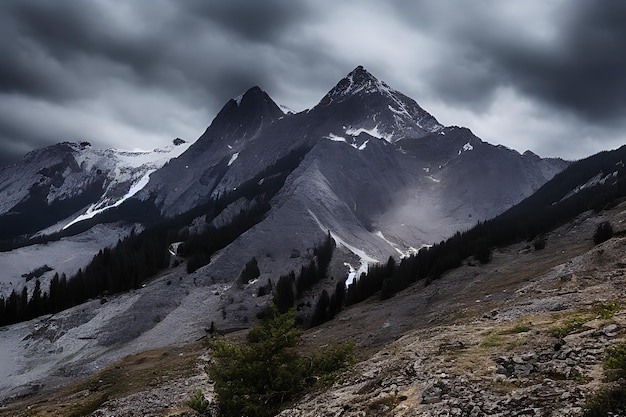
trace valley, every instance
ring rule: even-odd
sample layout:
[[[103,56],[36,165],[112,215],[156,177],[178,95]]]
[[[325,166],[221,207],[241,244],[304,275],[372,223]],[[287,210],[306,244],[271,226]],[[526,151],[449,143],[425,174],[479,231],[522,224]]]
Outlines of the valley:
[[[346,309],[333,320],[305,332],[299,350],[304,354],[347,340],[356,340],[359,362],[344,373],[332,387],[310,394],[280,415],[284,416],[343,415],[439,415],[443,412],[461,415],[523,415],[532,412],[536,415],[579,415],[588,397],[603,384],[602,362],[608,347],[623,343],[626,314],[623,308],[625,270],[623,226],[626,222],[626,202],[600,213],[587,212],[548,234],[546,249],[536,250],[524,242],[496,249],[490,264],[476,265],[471,260],[425,287],[420,282],[384,301],[370,299]],[[204,370],[210,353],[201,344],[193,343],[131,355],[87,378],[58,390],[43,387],[41,392],[3,404],[1,415],[60,414],[95,401],[106,393],[107,399],[93,408],[96,416],[130,415],[138,410],[145,415],[194,415],[185,402],[198,387],[213,401],[211,384]],[[593,245],[593,234],[600,221],[611,221],[617,236],[599,245]],[[125,369],[127,374],[113,392],[107,387],[106,377]],[[239,341],[244,331],[228,333],[228,338]],[[180,358],[172,362],[164,357]],[[150,375],[156,375],[149,381],[143,381]]]

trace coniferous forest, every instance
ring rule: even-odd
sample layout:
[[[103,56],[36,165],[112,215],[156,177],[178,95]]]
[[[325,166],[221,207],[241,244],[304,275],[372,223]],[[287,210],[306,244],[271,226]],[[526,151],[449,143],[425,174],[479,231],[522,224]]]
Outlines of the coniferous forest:
[[[134,230],[114,247],[101,250],[86,267],[70,277],[55,275],[51,281],[49,291],[43,292],[39,280],[30,296],[25,285],[20,293],[13,291],[6,300],[0,297],[0,326],[32,319],[43,314],[51,314],[80,304],[91,299],[102,297],[140,288],[144,282],[152,278],[160,271],[169,266],[170,260],[169,245],[181,239],[181,232],[194,218],[204,215],[207,222],[213,219],[234,201],[244,198],[251,203],[237,214],[230,223],[219,227],[210,227],[201,234],[185,237],[182,254],[194,266],[189,272],[209,263],[211,254],[229,244],[240,235],[261,221],[270,208],[270,200],[281,188],[286,178],[301,162],[306,149],[296,149],[238,188],[174,219],[162,219],[157,222],[151,214],[152,223],[138,234]],[[135,202],[129,201],[134,211],[153,213],[155,210],[137,210]],[[118,220],[113,211],[106,214],[111,221]],[[149,206],[153,203],[138,203]],[[121,210],[127,210],[122,204]]]

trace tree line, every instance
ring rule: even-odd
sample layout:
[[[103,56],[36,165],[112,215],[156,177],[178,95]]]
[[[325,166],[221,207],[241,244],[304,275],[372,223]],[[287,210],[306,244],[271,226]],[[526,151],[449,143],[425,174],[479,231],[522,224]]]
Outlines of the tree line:
[[[189,236],[185,241],[183,253],[193,264],[200,257],[208,263],[212,254],[217,250],[221,249],[260,221],[270,208],[269,202],[282,187],[288,175],[299,165],[307,150],[301,147],[291,152],[239,187],[175,218],[155,221],[154,209],[149,212],[151,224],[138,234],[133,228],[128,236],[118,241],[116,247],[101,249],[86,267],[70,277],[54,275],[48,292],[41,292],[41,284],[38,280],[30,298],[26,287],[20,292],[13,291],[7,299],[0,298],[0,326],[32,319],[44,314],[52,314],[96,298],[104,297],[140,288],[145,281],[153,277],[160,271],[168,267],[170,261],[169,244],[181,239],[181,230],[195,218],[204,213],[207,223],[214,218],[233,202],[243,197],[254,202],[238,213],[230,223],[218,228],[212,227],[203,234]],[[145,203],[127,199],[129,205],[121,204],[121,210],[133,212],[134,219],[142,210],[136,210],[136,205]],[[106,213],[107,219],[117,218],[115,212]]]
[[[461,265],[464,259],[472,256],[481,263],[489,261],[492,248],[504,246],[521,241],[533,242],[539,249],[545,246],[545,240],[542,235],[570,221],[578,215],[589,210],[597,211],[612,207],[626,196],[626,172],[622,161],[626,161],[626,145],[617,150],[604,152],[574,163],[557,175],[527,199],[491,220],[479,223],[469,231],[459,232],[446,240],[398,261],[391,257],[386,264],[373,265],[347,288],[345,299],[346,305],[356,304],[377,293],[384,299],[392,297],[395,293],[418,281],[422,281],[427,285],[444,273]],[[609,180],[579,190],[570,196],[572,190],[596,176],[600,172],[610,176]],[[594,236],[595,243],[613,235],[609,226],[602,225]]]

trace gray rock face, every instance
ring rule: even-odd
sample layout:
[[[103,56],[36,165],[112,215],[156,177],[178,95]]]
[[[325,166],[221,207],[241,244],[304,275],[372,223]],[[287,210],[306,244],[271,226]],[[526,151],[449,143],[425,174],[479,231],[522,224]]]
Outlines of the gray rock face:
[[[296,114],[283,114],[267,94],[255,87],[236,100],[228,102],[202,137],[182,155],[151,176],[150,184],[139,194],[142,199],[153,197],[163,215],[174,216],[235,190],[247,181],[264,181],[262,173],[295,150],[302,156],[296,168],[289,171],[284,185],[271,201],[271,209],[265,219],[220,253],[207,271],[212,280],[227,280],[236,274],[246,260],[252,257],[263,258],[271,247],[273,253],[287,259],[294,249],[303,253],[322,240],[328,230],[349,251],[369,262],[407,254],[500,213],[529,195],[566,166],[566,162],[556,159],[542,159],[531,153],[522,155],[515,151],[483,142],[466,128],[444,127],[413,100],[394,90],[360,66],[342,79],[313,109]],[[271,273],[276,274],[292,267],[290,262],[277,262],[273,259]]]

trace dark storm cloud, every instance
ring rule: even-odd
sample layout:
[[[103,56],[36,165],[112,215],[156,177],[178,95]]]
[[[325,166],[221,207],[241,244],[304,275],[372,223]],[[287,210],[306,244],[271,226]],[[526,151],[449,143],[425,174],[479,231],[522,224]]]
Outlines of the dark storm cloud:
[[[209,21],[253,42],[269,42],[278,40],[288,28],[296,27],[301,19],[310,18],[312,11],[304,2],[287,2],[280,0],[270,0],[259,2],[252,2],[248,0],[233,0],[226,2],[209,2],[197,0],[188,4],[187,11],[203,17]]]
[[[278,102],[300,110],[315,105],[336,82],[357,65],[365,65],[372,73],[415,99],[444,123],[467,125],[486,140],[523,150],[529,148],[540,154],[560,155],[565,138],[580,136],[577,156],[610,146],[624,139],[616,127],[626,125],[623,45],[626,38],[625,5],[620,1],[594,2],[543,1],[507,2],[488,0],[470,2],[345,0],[263,1],[240,0],[200,1],[159,0],[124,2],[104,0],[71,1],[7,0],[0,3],[0,163],[13,160],[34,148],[64,140],[90,140],[95,146],[150,149],[168,144],[172,137],[196,139],[227,100],[258,84]]]
[[[441,2],[424,7],[419,3],[397,2],[399,16],[422,31],[429,33],[444,46],[434,57],[437,61],[426,74],[434,91],[449,101],[459,101],[480,106],[488,105],[497,89],[504,86],[511,87],[541,103],[562,111],[570,111],[593,122],[604,123],[622,119],[626,108],[626,55],[624,51],[626,36],[626,2],[615,0],[603,2],[546,2],[546,8],[538,8],[536,3],[485,1],[468,3]]]
[[[557,40],[550,48],[545,49],[520,46],[518,53],[513,53],[502,45],[494,51],[501,60],[503,71],[509,72],[524,90],[558,107],[566,107],[591,120],[610,121],[616,118],[623,118],[626,108],[626,55],[624,51],[626,36],[626,2],[615,0],[602,2],[583,2],[571,3],[572,11],[565,10]]]

